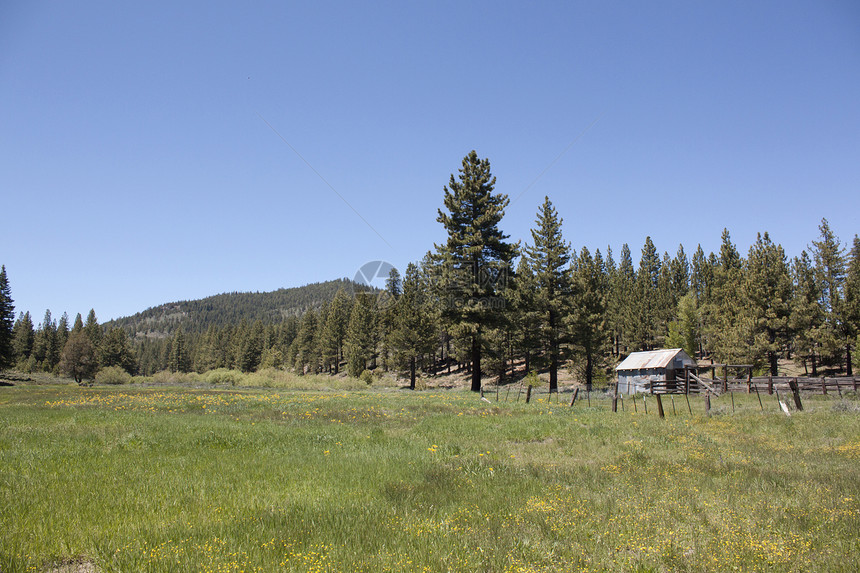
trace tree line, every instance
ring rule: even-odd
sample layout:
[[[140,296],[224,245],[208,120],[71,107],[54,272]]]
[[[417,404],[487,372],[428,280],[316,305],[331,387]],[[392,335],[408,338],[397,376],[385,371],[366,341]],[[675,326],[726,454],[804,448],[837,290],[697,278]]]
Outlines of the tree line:
[[[185,372],[228,368],[248,372],[266,368],[291,369],[300,374],[338,374],[344,369],[353,377],[375,370],[407,372],[413,389],[418,374],[463,369],[470,373],[472,390],[480,390],[483,376],[535,371],[548,372],[551,391],[557,390],[559,368],[569,368],[587,386],[610,375],[613,364],[631,352],[665,347],[682,348],[692,356],[732,364],[751,364],[759,371],[777,375],[779,359],[791,359],[813,376],[836,370],[852,376],[860,325],[860,239],[855,235],[849,250],[823,220],[810,247],[791,260],[767,232],[761,233],[744,257],[724,229],[719,252],[705,254],[700,244],[690,257],[681,244],[674,255],[660,252],[647,236],[636,265],[629,245],[623,244],[617,256],[611,249],[574,249],[563,236],[563,221],[547,196],[539,208],[529,242],[512,243],[500,228],[509,197],[497,192],[489,162],[472,151],[446,185],[437,220],[447,231],[447,241],[429,250],[422,260],[408,265],[403,276],[393,268],[383,290],[358,290],[346,280],[322,303],[274,320],[240,318],[239,323],[221,324],[207,319],[207,329],[188,329],[181,319],[174,322],[169,332],[137,332],[117,324],[100,328],[92,310],[84,322],[79,314],[70,329],[66,314],[56,323],[48,312],[36,328],[28,312],[15,318],[4,267],[2,275],[3,366],[71,374],[79,380],[108,365],[146,375],[162,370]]]

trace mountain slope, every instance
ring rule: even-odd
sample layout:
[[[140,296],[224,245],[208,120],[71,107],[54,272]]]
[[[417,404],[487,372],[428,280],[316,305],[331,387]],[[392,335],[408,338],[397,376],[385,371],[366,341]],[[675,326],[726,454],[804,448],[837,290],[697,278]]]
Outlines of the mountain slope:
[[[127,330],[132,336],[138,333],[146,333],[151,335],[168,334],[181,325],[186,332],[203,332],[211,326],[222,326],[239,324],[243,319],[249,322],[260,320],[265,323],[277,323],[291,316],[298,316],[311,308],[316,308],[333,298],[341,287],[350,293],[367,288],[347,279],[340,279],[270,292],[224,293],[197,300],[173,302],[154,307],[129,317],[120,318],[105,324],[106,328],[121,327]]]

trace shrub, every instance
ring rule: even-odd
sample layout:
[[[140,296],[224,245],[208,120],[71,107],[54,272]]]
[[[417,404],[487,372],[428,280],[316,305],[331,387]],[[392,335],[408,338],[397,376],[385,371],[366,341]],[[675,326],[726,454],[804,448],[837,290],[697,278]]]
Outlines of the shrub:
[[[543,381],[539,377],[537,373],[532,369],[526,376],[524,380],[525,385],[533,387],[537,387],[542,385]]]
[[[122,368],[117,366],[104,367],[96,373],[95,380],[97,384],[107,384],[111,385],[130,384],[132,381],[132,376]]]
[[[372,385],[373,381],[373,375],[371,371],[366,369],[360,374],[360,380],[364,381],[366,384],[368,386]]]
[[[204,376],[204,380],[211,384],[229,384],[234,386],[242,384],[245,377],[241,372],[224,368],[221,368],[207,372]]]

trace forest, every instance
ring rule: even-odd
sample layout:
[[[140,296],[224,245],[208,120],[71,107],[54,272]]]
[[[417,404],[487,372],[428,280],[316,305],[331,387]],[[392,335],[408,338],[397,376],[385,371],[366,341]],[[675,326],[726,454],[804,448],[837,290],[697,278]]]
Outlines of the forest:
[[[647,236],[636,263],[627,243],[616,254],[611,247],[575,250],[562,234],[563,221],[547,196],[537,211],[530,241],[511,243],[501,226],[508,197],[496,192],[489,162],[472,151],[448,182],[437,219],[447,230],[448,242],[433,246],[420,261],[408,265],[403,275],[393,268],[383,289],[371,289],[345,279],[268,293],[231,293],[166,305],[101,325],[94,310],[71,321],[66,313],[56,320],[48,309],[38,325],[28,311],[17,315],[5,266],[0,275],[0,369],[65,374],[81,382],[108,368],[145,376],[161,371],[202,372],[223,368],[250,372],[265,369],[289,369],[299,373],[364,375],[374,371],[403,373],[414,389],[416,377],[461,369],[469,372],[473,390],[481,390],[483,377],[504,377],[534,371],[548,374],[551,391],[557,389],[559,369],[567,369],[585,385],[608,379],[616,363],[632,351],[683,347],[690,356],[724,363],[753,365],[758,373],[777,374],[781,360],[791,360],[811,376],[835,372],[853,375],[860,325],[860,240],[856,234],[849,246],[836,237],[825,218],[807,249],[792,258],[763,231],[745,255],[739,252],[726,228],[718,253],[705,253],[699,244],[690,254],[684,246],[661,253]]]

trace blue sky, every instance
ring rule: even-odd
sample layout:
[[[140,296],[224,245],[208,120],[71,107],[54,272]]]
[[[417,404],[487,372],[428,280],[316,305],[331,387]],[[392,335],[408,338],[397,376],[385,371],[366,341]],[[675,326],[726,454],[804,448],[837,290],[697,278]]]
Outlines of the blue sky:
[[[38,322],[48,307],[56,317],[95,309],[100,321],[126,315],[163,303],[233,291],[265,291],[353,275],[366,261],[387,260],[402,270],[446,238],[436,218],[446,183],[470,149],[490,159],[498,189],[512,198],[501,227],[513,240],[528,239],[539,204],[547,194],[563,218],[565,237],[577,248],[631,247],[636,262],[647,235],[661,251],[717,250],[725,226],[742,252],[765,230],[794,257],[816,237],[823,216],[846,245],[860,229],[860,6],[855,1],[763,2],[257,2],[11,2],[0,4],[0,263],[5,264],[17,310],[29,310]]]

